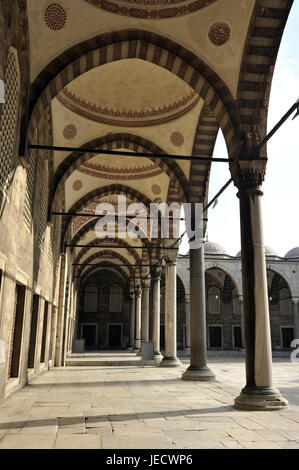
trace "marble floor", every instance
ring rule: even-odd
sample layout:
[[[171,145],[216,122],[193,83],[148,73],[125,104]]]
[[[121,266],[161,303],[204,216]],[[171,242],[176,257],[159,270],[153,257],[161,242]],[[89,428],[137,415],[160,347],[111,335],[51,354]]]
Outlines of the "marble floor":
[[[89,366],[56,368],[44,373],[23,389],[10,397],[0,407],[0,449],[200,449],[299,449],[299,363],[293,363],[287,358],[274,358],[273,368],[275,384],[289,403],[289,409],[285,411],[251,412],[233,410],[233,401],[244,384],[244,358],[230,357],[210,358],[209,365],[216,375],[217,381],[213,383],[187,382],[180,378],[188,363],[187,358],[182,358],[182,367],[174,369],[134,366]]]

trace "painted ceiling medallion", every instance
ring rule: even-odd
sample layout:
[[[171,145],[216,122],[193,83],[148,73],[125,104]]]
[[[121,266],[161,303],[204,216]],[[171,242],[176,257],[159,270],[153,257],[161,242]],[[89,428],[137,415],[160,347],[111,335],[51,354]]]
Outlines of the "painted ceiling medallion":
[[[66,23],[67,17],[66,11],[65,10],[62,5],[61,5],[57,3],[51,3],[46,9],[44,15],[44,19],[46,23],[49,28],[56,31],[59,30],[63,29]]]
[[[72,185],[74,191],[79,191],[81,190],[83,186],[83,182],[81,180],[77,180],[73,183],[73,187]]]
[[[145,127],[162,124],[178,118],[186,114],[190,111],[198,104],[200,97],[192,90],[188,95],[184,96],[173,103],[156,108],[143,110],[139,111],[135,110],[116,110],[91,103],[78,96],[67,88],[64,88],[57,97],[60,102],[68,109],[85,118],[93,121],[115,126],[124,127]]]
[[[113,13],[144,19],[159,19],[175,17],[191,13],[207,6],[217,1],[218,0],[198,0],[194,1],[190,0],[108,0],[84,0],[91,4]]]
[[[181,132],[176,131],[172,133],[170,138],[171,142],[173,145],[178,147],[183,145],[184,143],[184,137]]]
[[[216,46],[221,46],[228,42],[229,39],[231,34],[231,30],[229,25],[227,23],[223,22],[216,22],[210,27],[209,34],[209,39],[212,44]]]
[[[63,133],[64,138],[68,140],[72,140],[77,134],[77,129],[75,125],[73,124],[69,124],[64,128]]]
[[[159,185],[155,184],[153,185],[152,185],[151,189],[153,193],[153,194],[157,195],[161,194],[161,187]]]

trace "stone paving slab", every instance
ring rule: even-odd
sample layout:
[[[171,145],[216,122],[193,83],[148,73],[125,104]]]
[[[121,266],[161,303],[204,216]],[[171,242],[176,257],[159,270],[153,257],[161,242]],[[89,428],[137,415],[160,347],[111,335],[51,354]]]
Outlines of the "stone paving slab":
[[[289,401],[289,410],[270,412],[258,412],[240,411],[233,408],[234,399],[244,385],[244,359],[232,357],[226,358],[212,358],[209,365],[216,375],[217,381],[213,383],[186,382],[180,379],[189,362],[183,358],[183,365],[177,369],[145,367],[69,367],[52,369],[36,379],[29,385],[6,400],[0,407],[0,449],[160,449],[299,449],[299,364],[293,364],[286,358],[275,358],[273,368],[275,385]]]

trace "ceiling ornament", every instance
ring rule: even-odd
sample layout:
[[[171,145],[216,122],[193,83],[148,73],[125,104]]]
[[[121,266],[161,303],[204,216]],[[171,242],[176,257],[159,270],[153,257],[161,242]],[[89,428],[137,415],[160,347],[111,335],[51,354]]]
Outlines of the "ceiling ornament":
[[[57,3],[51,3],[45,10],[44,15],[44,19],[47,26],[51,29],[56,31],[59,30],[63,29],[66,23],[67,17],[66,11],[63,7],[63,6]]]
[[[86,163],[78,168],[78,171],[87,175],[100,178],[111,180],[136,180],[154,177],[161,175],[164,172],[154,164],[148,166],[132,168],[115,168],[109,167],[102,165],[96,164]]]
[[[69,124],[64,128],[63,133],[64,138],[68,140],[72,140],[77,134],[77,129],[75,125],[73,124]]]
[[[67,87],[61,91],[57,97],[60,102],[68,109],[77,114],[83,117],[93,121],[115,126],[124,127],[145,127],[165,123],[178,118],[186,114],[196,106],[201,98],[192,90],[188,95],[181,98],[174,103],[167,106],[160,107],[156,109],[150,109],[138,111],[134,110],[124,111],[126,110],[115,110],[93,104],[84,100],[73,93]]]
[[[77,180],[73,183],[72,187],[74,191],[79,191],[81,190],[83,186],[83,182],[81,180]]]
[[[183,145],[184,143],[184,137],[181,132],[176,131],[172,133],[170,138],[171,142],[173,145],[178,147]]]
[[[151,189],[153,193],[153,194],[157,195],[161,194],[161,187],[159,185],[155,184],[153,185],[152,185]]]
[[[221,46],[228,42],[229,39],[231,34],[231,30],[229,25],[227,23],[223,22],[216,22],[210,27],[208,36],[211,43],[216,46]]]
[[[103,0],[84,0],[89,3],[112,13],[129,16],[142,19],[161,19],[170,18],[187,14],[194,12],[215,3],[218,0],[198,0],[194,1],[190,0],[109,0],[111,1]]]

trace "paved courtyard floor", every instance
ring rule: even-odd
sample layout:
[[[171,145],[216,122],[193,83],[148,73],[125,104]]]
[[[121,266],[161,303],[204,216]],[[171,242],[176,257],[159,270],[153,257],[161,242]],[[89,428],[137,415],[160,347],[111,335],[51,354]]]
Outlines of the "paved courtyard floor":
[[[38,448],[49,449],[204,449],[299,449],[299,363],[292,363],[286,358],[281,359],[275,358],[273,367],[275,384],[290,404],[288,411],[260,412],[237,411],[232,408],[233,401],[244,384],[244,358],[210,358],[209,364],[218,379],[215,383],[185,382],[179,378],[189,362],[183,358],[183,367],[176,369],[131,366],[97,367],[75,367],[57,368],[43,374],[23,389],[10,397],[0,407],[0,449]]]

